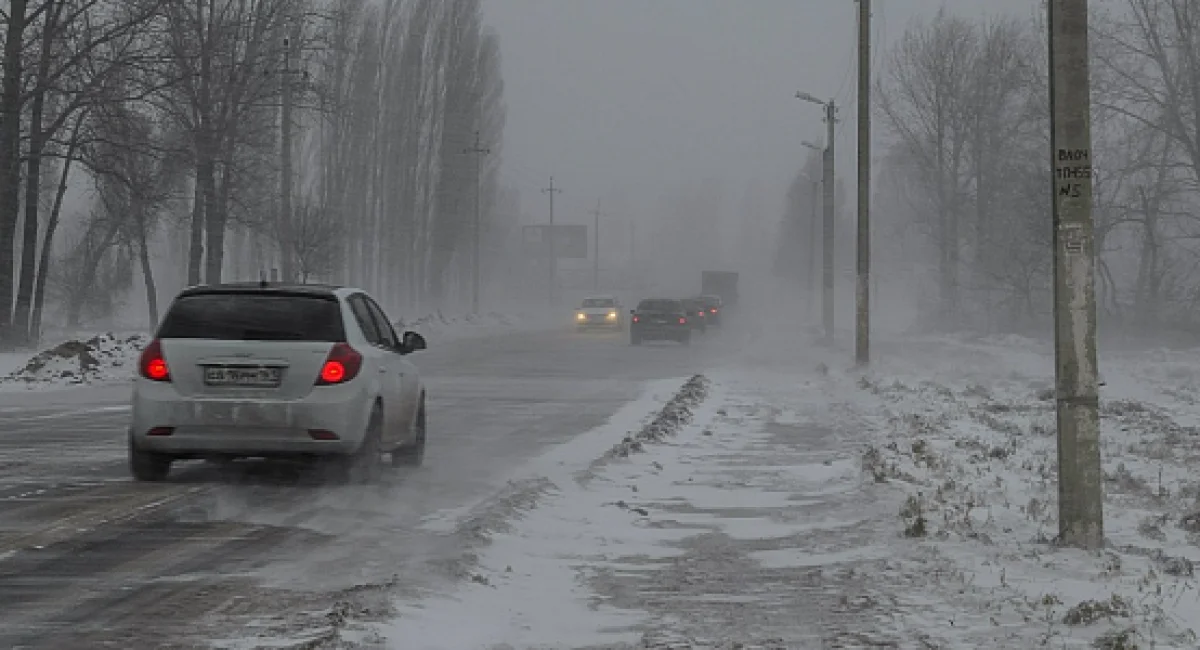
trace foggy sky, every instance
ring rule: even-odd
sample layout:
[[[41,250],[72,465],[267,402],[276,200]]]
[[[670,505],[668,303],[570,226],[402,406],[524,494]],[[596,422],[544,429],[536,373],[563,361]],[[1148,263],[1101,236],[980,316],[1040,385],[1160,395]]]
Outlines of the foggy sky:
[[[726,201],[735,205],[752,182],[774,216],[781,208],[786,187],[804,159],[803,139],[824,143],[821,108],[793,98],[798,89],[845,104],[839,138],[839,174],[853,184],[856,11],[855,0],[483,0],[486,19],[500,33],[508,117],[504,147],[503,181],[520,188],[526,221],[543,222],[547,216],[546,196],[541,191],[552,173],[564,192],[556,196],[556,222],[586,223],[598,196],[634,215],[613,215],[613,219],[652,218],[664,195],[708,179],[719,179],[730,191]],[[878,43],[894,41],[913,17],[934,14],[943,0],[878,0],[874,1],[875,65],[883,62]],[[948,5],[962,15],[1001,11],[1032,14],[1041,0],[952,0]],[[874,141],[880,147],[881,126],[877,125]]]

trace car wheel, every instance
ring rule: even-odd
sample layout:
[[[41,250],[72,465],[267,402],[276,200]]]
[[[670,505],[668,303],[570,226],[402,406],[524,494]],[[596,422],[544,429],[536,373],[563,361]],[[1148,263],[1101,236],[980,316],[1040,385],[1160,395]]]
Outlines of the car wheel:
[[[139,449],[130,439],[129,448],[129,463],[131,474],[136,481],[145,482],[161,482],[168,477],[174,459],[169,456]]]
[[[382,412],[378,405],[372,412],[364,438],[358,450],[349,456],[338,456],[334,463],[338,481],[355,484],[365,484],[373,482],[379,478],[382,468],[382,451],[381,446]]]
[[[417,414],[415,428],[415,439],[412,444],[395,448],[391,454],[391,462],[394,467],[419,467],[423,464],[427,435],[427,422],[424,398],[422,398]]]

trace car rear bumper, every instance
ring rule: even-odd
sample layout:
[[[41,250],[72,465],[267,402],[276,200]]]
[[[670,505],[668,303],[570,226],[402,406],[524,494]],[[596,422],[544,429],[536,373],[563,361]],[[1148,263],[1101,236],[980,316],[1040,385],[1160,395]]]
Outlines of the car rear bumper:
[[[336,455],[354,453],[363,440],[373,402],[361,387],[352,385],[317,387],[305,399],[294,401],[274,401],[183,397],[170,385],[139,379],[134,391],[129,435],[136,446],[143,450],[180,456],[239,455],[243,456]]]
[[[670,325],[661,327],[651,326],[640,326],[636,327],[632,330],[632,334],[642,339],[676,339],[685,337],[689,335],[692,329],[692,325]]]

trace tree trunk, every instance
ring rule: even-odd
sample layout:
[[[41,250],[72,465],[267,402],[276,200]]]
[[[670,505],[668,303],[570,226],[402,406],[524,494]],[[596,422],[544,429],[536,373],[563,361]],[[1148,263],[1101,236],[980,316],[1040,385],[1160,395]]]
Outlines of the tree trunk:
[[[44,95],[40,93],[32,97],[31,130],[25,187],[25,210],[19,280],[12,334],[15,342],[24,343],[32,339],[32,306],[37,267],[39,219],[42,167],[42,142],[41,123],[44,104]]]
[[[144,215],[139,219],[138,232],[139,258],[143,275],[148,307],[151,332],[157,327],[158,321],[157,291],[154,279],[148,245],[148,240]]]
[[[92,289],[97,268],[104,257],[113,246],[119,229],[119,224],[115,221],[104,234],[104,237],[92,253],[84,259],[84,268],[80,276],[83,280],[82,284],[77,288],[77,295],[82,296],[88,294]],[[76,328],[80,327],[83,299],[70,300],[68,307],[67,323],[70,328]]]
[[[13,324],[13,336],[20,343],[25,343],[32,339],[32,307],[37,268],[39,220],[42,176],[42,157],[47,134],[43,132],[43,123],[46,95],[45,85],[48,81],[53,53],[53,46],[58,30],[59,17],[65,6],[64,2],[57,2],[45,10],[41,40],[40,55],[35,82],[37,91],[32,95],[29,126],[29,145],[25,191],[25,210],[19,280]]]
[[[212,185],[213,166],[211,160],[204,159],[205,154],[201,152],[201,160],[197,167],[193,193],[193,206],[190,230],[187,283],[190,287],[201,283],[201,268],[204,255],[204,234],[209,194],[207,188]]]
[[[222,157],[223,165],[220,187],[216,186],[215,173],[212,177],[211,196],[213,200],[209,203],[205,221],[207,243],[205,276],[206,284],[221,284],[223,267],[228,208],[232,182],[229,177],[233,168],[233,150],[236,140],[236,132],[228,134],[227,150]],[[291,281],[295,278],[285,278],[285,281]]]
[[[10,0],[5,38],[2,81],[0,85],[0,343],[11,345],[13,337],[12,323],[14,240],[20,203],[21,159],[21,98],[23,70],[21,54],[26,24],[27,0]]]
[[[46,285],[51,261],[54,237],[58,226],[65,194],[67,190],[71,166],[79,146],[79,135],[87,113],[81,111],[78,115],[73,128],[51,212],[49,216],[41,247],[40,260],[38,264],[30,329],[30,340],[39,343],[40,339]]]

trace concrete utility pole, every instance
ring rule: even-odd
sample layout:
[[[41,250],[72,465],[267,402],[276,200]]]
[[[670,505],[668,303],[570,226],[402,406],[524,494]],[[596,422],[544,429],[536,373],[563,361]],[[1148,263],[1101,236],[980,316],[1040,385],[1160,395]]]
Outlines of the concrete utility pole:
[[[869,209],[870,201],[871,128],[870,111],[870,43],[871,5],[870,0],[859,0],[859,63],[857,110],[858,133],[857,240],[856,321],[855,359],[858,366],[868,364],[870,359],[870,250],[871,246]]]
[[[481,222],[481,169],[483,156],[490,154],[490,149],[481,147],[480,133],[477,129],[473,147],[464,149],[464,154],[472,154],[476,156],[475,200],[474,211],[472,253],[472,313],[478,314],[480,310],[481,276],[481,237],[482,233]]]
[[[1059,487],[1059,536],[1063,543],[1092,550],[1103,546],[1103,498],[1099,434],[1094,245],[1092,210],[1092,175],[1087,0],[1050,0],[1048,7],[1051,123],[1051,152],[1055,173],[1053,186],[1055,343]]]
[[[826,343],[832,345],[834,338],[834,266],[833,262],[835,217],[834,209],[835,165],[835,144],[837,116],[837,108],[834,100],[825,102],[810,94],[797,91],[796,98],[822,106],[825,110],[825,120],[827,128],[827,142],[823,154],[823,203],[824,207],[823,258],[823,292],[822,299],[823,307],[824,339]]]
[[[557,261],[555,248],[554,215],[554,195],[563,191],[555,187],[553,176],[550,176],[549,188],[545,188],[541,191],[549,196],[549,226],[546,230],[548,241],[548,299],[551,306],[555,305],[556,295],[556,271]]]
[[[599,261],[599,219],[602,214],[600,210],[600,199],[598,199],[596,206],[592,213],[594,218],[593,237],[593,255],[594,259],[593,278],[593,291],[599,291],[599,272],[600,268]]]
[[[812,186],[811,191],[811,198],[812,210],[811,214],[808,240],[809,246],[807,265],[807,288],[809,305],[815,305],[816,298],[815,280],[816,276],[817,238],[817,230],[820,199],[820,192],[821,180],[805,174]],[[808,141],[802,141],[803,146],[823,154],[823,148]]]

